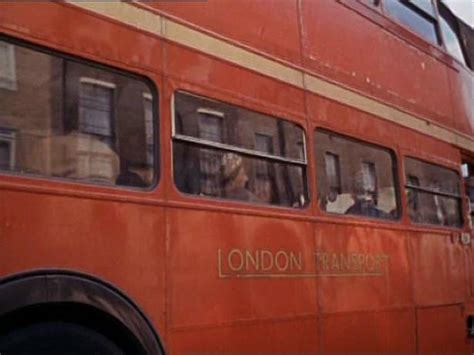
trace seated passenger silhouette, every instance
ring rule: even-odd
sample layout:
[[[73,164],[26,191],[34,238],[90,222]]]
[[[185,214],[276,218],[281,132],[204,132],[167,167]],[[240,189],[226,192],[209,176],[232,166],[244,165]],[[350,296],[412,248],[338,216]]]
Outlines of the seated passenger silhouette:
[[[253,193],[246,188],[248,180],[248,177],[244,167],[242,158],[238,155],[234,153],[227,153],[222,157],[221,164],[221,172],[223,187],[223,196],[227,198],[252,202],[258,202],[259,200]]]
[[[381,210],[376,207],[376,200],[375,183],[369,179],[366,179],[362,171],[356,172],[353,182],[353,187],[352,196],[354,200],[354,204],[346,210],[345,214],[358,215],[370,217],[375,218],[381,218],[390,219],[391,215]]]
[[[147,187],[146,183],[143,179],[138,173],[131,171],[128,162],[124,161],[122,161],[120,170],[120,174],[117,176],[116,183],[118,185],[124,186],[143,187]]]

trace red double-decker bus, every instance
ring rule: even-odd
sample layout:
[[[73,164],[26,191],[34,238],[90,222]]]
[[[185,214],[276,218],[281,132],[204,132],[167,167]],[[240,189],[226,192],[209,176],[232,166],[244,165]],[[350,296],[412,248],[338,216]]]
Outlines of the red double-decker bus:
[[[474,352],[474,254],[471,210],[474,202],[473,30],[456,17],[442,0],[363,0],[210,0],[190,2],[108,1],[0,2],[0,354],[146,354],[203,352]]]

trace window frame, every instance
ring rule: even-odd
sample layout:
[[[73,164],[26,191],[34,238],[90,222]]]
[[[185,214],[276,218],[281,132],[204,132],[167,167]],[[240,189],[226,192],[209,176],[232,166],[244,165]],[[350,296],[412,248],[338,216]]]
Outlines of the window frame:
[[[403,6],[410,10],[418,16],[429,22],[433,25],[435,33],[436,41],[437,42],[433,42],[426,38],[419,32],[395,17],[386,9],[385,0],[381,0],[378,5],[373,5],[380,7],[383,14],[392,21],[396,23],[405,29],[418,37],[422,40],[438,48],[443,48],[444,44],[440,29],[439,20],[439,14],[436,0],[429,0],[433,6],[434,13],[430,14],[414,3],[409,0],[392,0],[399,2]]]
[[[160,101],[161,100],[160,91],[154,80],[147,76],[143,70],[139,73],[126,66],[122,63],[122,67],[106,63],[111,61],[106,55],[100,58],[89,58],[83,53],[79,54],[72,54],[59,49],[47,46],[27,40],[2,34],[0,34],[0,40],[13,46],[17,46],[73,63],[88,66],[95,69],[105,71],[109,73],[123,76],[143,83],[149,90],[152,99],[153,151],[153,158],[152,169],[153,177],[150,181],[149,186],[145,187],[120,185],[116,184],[108,184],[98,181],[78,180],[62,177],[45,175],[34,173],[23,173],[16,171],[0,170],[0,176],[14,176],[27,179],[43,179],[48,181],[65,183],[77,186],[106,188],[114,190],[133,191],[144,193],[150,192],[156,189],[159,185],[161,181],[162,170],[161,163],[161,139],[160,134],[161,130]],[[63,90],[62,95],[64,96],[67,90]]]
[[[325,215],[336,218],[353,219],[362,220],[369,223],[381,223],[400,224],[403,220],[403,215],[405,208],[403,204],[400,181],[399,166],[400,161],[398,157],[396,150],[392,148],[373,141],[363,139],[342,133],[320,126],[315,126],[313,130],[314,146],[317,146],[316,132],[320,132],[337,136],[351,142],[377,149],[386,151],[390,156],[393,162],[391,170],[393,178],[394,195],[395,199],[397,215],[392,218],[380,218],[361,215],[340,213],[327,211],[321,208],[319,201],[319,197],[316,198],[317,201],[316,206],[319,212]],[[313,147],[316,189],[316,190],[319,195],[318,177],[317,154],[316,147]],[[327,152],[323,152],[324,156],[325,156]],[[367,162],[364,158],[363,162]]]
[[[248,205],[258,207],[295,211],[308,210],[311,205],[311,194],[309,173],[310,165],[308,161],[307,144],[308,140],[304,126],[297,122],[269,114],[261,110],[257,110],[229,100],[219,99],[214,98],[206,94],[201,94],[186,88],[176,87],[173,92],[171,98],[171,143],[172,148],[171,153],[171,158],[173,161],[174,151],[174,141],[215,150],[232,153],[236,153],[248,158],[256,158],[263,159],[267,162],[286,163],[295,166],[303,167],[304,174],[303,178],[305,197],[304,204],[296,208],[289,206],[267,203],[258,203],[234,199],[189,193],[180,190],[176,184],[176,180],[173,178],[173,184],[177,191],[181,194],[188,197],[228,203],[235,203]],[[275,120],[285,121],[300,127],[302,134],[303,158],[299,160],[294,158],[287,158],[251,149],[236,146],[231,144],[221,143],[177,133],[176,132],[176,108],[175,101],[176,93],[180,93],[197,98],[232,106],[263,115]],[[172,175],[174,175],[174,162],[172,165]],[[217,115],[221,111],[216,111]]]
[[[456,29],[452,29],[450,21],[444,17],[443,12],[453,17],[457,18],[456,16],[450,8],[440,0],[436,0],[439,29],[440,35],[443,43],[439,46],[443,51],[445,53],[456,62],[463,67],[472,72],[474,71],[474,63],[471,63],[469,56],[467,53],[467,49],[460,35],[459,25],[460,24],[456,23]],[[441,22],[443,19],[446,23],[448,27],[449,26],[456,36],[463,58],[464,62],[457,58],[447,47],[447,43]]]
[[[455,230],[465,229],[466,221],[466,217],[464,213],[462,190],[461,187],[463,183],[459,170],[451,166],[444,165],[438,162],[432,161],[409,154],[403,156],[403,161],[402,165],[403,169],[403,174],[402,178],[405,197],[407,202],[406,207],[407,220],[409,225],[424,228],[435,228]],[[458,226],[413,221],[410,217],[410,208],[408,204],[407,190],[410,189],[434,196],[437,196],[457,199],[459,202],[459,215],[461,219],[461,224]],[[410,159],[429,165],[453,172],[456,174],[458,183],[459,195],[452,194],[447,192],[437,191],[425,187],[413,185],[408,181],[409,177],[415,177],[415,176],[407,173],[406,164],[406,159]]]

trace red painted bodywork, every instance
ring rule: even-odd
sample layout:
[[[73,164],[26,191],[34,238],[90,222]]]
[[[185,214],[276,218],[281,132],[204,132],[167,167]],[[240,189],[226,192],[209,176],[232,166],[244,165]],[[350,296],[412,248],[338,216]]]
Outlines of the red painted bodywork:
[[[320,351],[355,352],[473,351],[473,343],[466,337],[465,316],[474,314],[474,248],[459,244],[460,229],[411,226],[405,211],[399,222],[382,222],[325,214],[316,207],[313,130],[320,127],[385,146],[396,154],[402,187],[403,156],[414,156],[458,169],[462,157],[459,148],[248,70],[66,4],[54,3],[0,3],[0,33],[149,77],[159,90],[160,108],[159,114],[161,166],[160,183],[149,193],[9,175],[0,176],[0,277],[41,268],[63,268],[95,275],[119,287],[143,309],[171,353],[202,352],[311,352]],[[337,83],[472,137],[474,133],[472,102],[472,73],[439,49],[426,43],[374,10],[354,1],[318,1],[210,0],[206,2],[145,2],[144,7],[203,31]],[[181,194],[173,184],[171,145],[171,98],[177,88],[301,123],[307,133],[308,169],[312,203],[304,210],[283,209],[209,200]],[[382,277],[248,279],[218,278],[217,251],[234,249],[303,250],[304,260],[313,259],[315,250],[390,255],[390,267]]]

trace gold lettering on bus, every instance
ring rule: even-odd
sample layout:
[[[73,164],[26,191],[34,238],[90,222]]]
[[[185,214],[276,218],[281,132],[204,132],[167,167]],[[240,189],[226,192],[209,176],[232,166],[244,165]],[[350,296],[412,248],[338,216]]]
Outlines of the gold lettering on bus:
[[[371,254],[353,253],[349,254],[321,252],[315,252],[316,272],[320,274],[340,274],[347,275],[351,274],[358,275],[382,275],[388,271],[389,263],[389,256],[384,254]]]
[[[342,277],[381,276],[388,273],[390,256],[383,254],[350,253],[314,252],[314,258],[303,258],[303,251],[279,249],[280,250],[233,248],[227,251],[222,249],[217,249],[218,273],[220,278],[236,277],[241,278],[294,278],[317,277]]]
[[[244,258],[242,252],[238,249],[232,249],[229,253],[227,258],[228,262],[228,265],[231,270],[237,272],[242,270],[244,266]],[[237,260],[237,264],[235,263]],[[234,266],[237,265],[239,266]]]

